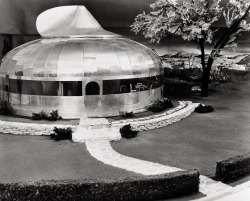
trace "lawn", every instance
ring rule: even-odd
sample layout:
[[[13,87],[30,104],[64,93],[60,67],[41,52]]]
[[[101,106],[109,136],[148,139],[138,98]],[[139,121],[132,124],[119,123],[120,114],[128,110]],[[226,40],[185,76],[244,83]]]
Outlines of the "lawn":
[[[211,177],[215,176],[215,170],[216,162],[236,155],[250,152],[250,123],[250,109],[249,79],[244,79],[240,81],[229,80],[229,83],[219,84],[215,84],[210,87],[210,96],[205,98],[198,95],[198,94],[185,91],[183,93],[169,92],[165,95],[173,100],[190,100],[211,105],[215,108],[214,112],[206,114],[193,113],[191,116],[175,124],[162,128],[148,131],[140,132],[136,138],[128,140],[124,139],[118,142],[112,142],[112,146],[116,151],[125,155],[146,160],[177,167],[185,169],[191,169],[198,168],[201,174]]]
[[[194,113],[189,117],[172,125],[159,129],[142,132],[140,132],[136,138],[128,140],[124,139],[118,142],[111,142],[112,147],[121,154],[141,159],[186,169],[191,169],[198,168],[201,174],[211,177],[215,176],[215,169],[216,161],[222,160],[240,154],[250,152],[250,131],[249,83],[248,79],[236,80],[232,80],[227,83],[211,86],[210,96],[205,98],[201,97],[196,93],[178,90],[174,91],[167,91],[166,97],[171,98],[175,103],[179,100],[190,100],[212,105],[215,109],[214,113],[204,114]],[[56,142],[45,136],[19,136],[0,134],[0,162],[1,166],[0,177],[2,182],[16,181],[60,180],[65,179],[112,178],[136,176],[137,174],[113,167],[102,163],[91,157],[86,149],[85,144],[74,143],[69,141],[64,141]],[[10,120],[13,121],[18,117],[11,117]],[[32,120],[23,120],[23,122],[29,122]],[[74,124],[79,123],[74,120]]]
[[[21,136],[0,134],[0,174],[1,182],[37,181],[44,180],[73,180],[90,179],[115,178],[128,177],[138,175],[124,170],[115,168],[104,164],[91,157],[84,144],[78,143],[74,143],[70,141],[63,141],[57,142],[52,140],[47,136]]]

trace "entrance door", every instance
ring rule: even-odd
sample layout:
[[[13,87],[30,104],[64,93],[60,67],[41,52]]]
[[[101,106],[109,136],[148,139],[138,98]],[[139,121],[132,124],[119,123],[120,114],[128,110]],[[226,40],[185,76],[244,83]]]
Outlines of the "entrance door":
[[[85,88],[85,94],[84,101],[85,107],[87,114],[88,117],[97,117],[101,116],[102,112],[102,108],[100,92],[100,87],[99,83],[92,81],[88,83],[87,84]]]
[[[93,81],[91,82],[89,82],[86,86],[85,91],[86,95],[100,95],[100,87],[98,83]]]

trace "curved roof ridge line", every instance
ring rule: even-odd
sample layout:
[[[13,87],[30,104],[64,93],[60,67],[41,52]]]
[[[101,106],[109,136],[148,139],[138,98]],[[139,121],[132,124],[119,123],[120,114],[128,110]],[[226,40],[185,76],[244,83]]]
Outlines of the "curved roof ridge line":
[[[120,35],[104,30],[99,23],[88,10],[85,6],[75,5],[70,6],[64,6],[52,8],[41,13],[37,18],[36,25],[38,31],[42,37],[77,37],[94,36],[116,37]]]

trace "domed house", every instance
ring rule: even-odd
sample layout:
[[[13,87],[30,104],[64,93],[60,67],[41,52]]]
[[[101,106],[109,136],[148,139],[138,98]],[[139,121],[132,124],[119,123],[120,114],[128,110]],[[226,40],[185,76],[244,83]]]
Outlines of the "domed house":
[[[100,25],[84,6],[64,6],[48,10],[39,15],[37,19],[37,28],[42,38],[22,45],[12,50],[3,58],[0,69],[0,95],[2,99],[8,100],[13,109],[15,114],[23,116],[32,116],[32,113],[37,113],[43,111],[50,112],[57,109],[59,113],[63,118],[97,117],[104,117],[120,115],[126,112],[138,112],[142,111],[151,103],[158,99],[162,99],[163,77],[162,63],[160,59],[153,51],[141,44],[105,30]]]

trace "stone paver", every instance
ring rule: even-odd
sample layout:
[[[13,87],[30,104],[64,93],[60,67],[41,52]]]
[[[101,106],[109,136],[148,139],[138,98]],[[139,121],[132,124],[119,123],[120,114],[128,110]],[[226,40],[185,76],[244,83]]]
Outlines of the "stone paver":
[[[197,104],[187,101],[180,101],[179,106],[168,111],[158,114],[140,118],[116,121],[109,123],[106,118],[90,119],[82,118],[79,125],[80,126],[64,125],[32,124],[0,121],[0,132],[21,135],[48,135],[52,133],[54,127],[72,127],[74,132],[72,137],[74,142],[85,142],[87,149],[92,156],[103,163],[119,168],[145,175],[154,175],[168,173],[183,170],[176,167],[172,167],[160,164],[125,156],[115,151],[110,145],[110,141],[121,139],[119,128],[126,124],[131,124],[134,129],[141,131],[160,128],[174,123],[190,115],[194,110]],[[215,196],[220,195],[226,192],[230,192],[233,188],[220,182],[217,182],[207,177],[200,175],[200,187],[199,191],[209,196],[198,200],[213,198]]]
[[[0,120],[0,132],[7,134],[22,135],[49,135],[54,132],[53,131],[54,127],[58,127],[62,128],[71,127],[73,130],[74,131],[76,130],[77,126],[69,125],[52,125],[44,124],[28,123],[12,122],[4,121]]]
[[[135,119],[127,119],[118,121],[108,122],[108,120],[104,118],[89,118],[83,117],[80,122],[79,126],[69,125],[52,125],[44,124],[28,123],[24,123],[4,121],[0,120],[0,132],[7,134],[24,135],[50,135],[53,131],[54,127],[58,127],[62,128],[71,127],[75,134],[74,138],[76,142],[82,142],[85,140],[80,138],[80,132],[84,133],[89,132],[84,138],[89,141],[95,132],[94,140],[98,139],[98,135],[102,140],[106,139],[113,140],[118,140],[121,138],[118,133],[117,130],[124,125],[129,123],[136,129],[140,131],[155,129],[169,125],[174,123],[190,115],[194,110],[197,104],[187,101],[179,101],[179,105],[175,108],[158,114],[148,116]],[[100,132],[97,130],[99,128]],[[100,127],[96,129],[96,127]]]
[[[232,187],[221,182],[216,181],[209,178],[205,176],[201,175],[200,176],[200,180],[199,191],[204,194],[208,195],[212,195],[217,193],[220,192],[227,190],[229,191],[232,190]]]
[[[100,140],[98,141],[87,141],[85,142],[87,149],[93,157],[102,162],[109,165],[119,168],[145,175],[154,175],[180,171],[184,170],[176,167],[172,167],[160,164],[125,156],[115,151],[111,146],[109,140]],[[232,187],[227,185],[220,182],[215,181],[205,176],[201,175],[200,180],[199,191],[204,194],[211,195],[223,191],[232,189]]]
[[[100,161],[101,161],[106,164],[138,173],[145,175],[152,175],[163,174],[169,172],[171,172],[180,171],[181,169],[173,167],[166,166],[156,163],[149,162],[122,155],[116,152],[111,146],[109,141],[107,140],[101,140],[97,141],[86,141],[85,143],[87,147],[87,149],[93,157]]]
[[[113,128],[113,129],[105,127],[105,126],[98,129],[92,129],[88,127],[87,128],[83,126],[78,126],[77,130],[72,135],[72,140],[75,142],[80,142],[93,141],[104,140],[113,141],[117,141],[121,139],[122,138],[120,133],[119,128]]]
[[[206,197],[198,199],[197,201],[239,201],[249,201],[250,199],[250,181],[247,182],[239,185],[238,185],[233,188],[227,188],[218,192],[219,191],[210,194]]]
[[[81,119],[80,124],[77,129],[72,136],[73,141],[77,142],[81,142],[97,140],[103,140],[116,141],[121,139],[120,132],[119,134],[119,129],[123,126],[127,124],[131,124],[131,125],[135,130],[142,131],[155,129],[167,126],[177,122],[189,116],[194,110],[198,103],[193,103],[189,101],[179,101],[179,106],[168,111],[160,113],[161,114],[152,115],[145,117],[133,119],[127,119],[118,121],[114,121],[110,124],[105,118]],[[95,127],[99,124],[99,128]]]

